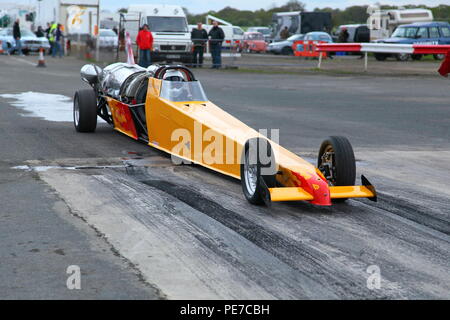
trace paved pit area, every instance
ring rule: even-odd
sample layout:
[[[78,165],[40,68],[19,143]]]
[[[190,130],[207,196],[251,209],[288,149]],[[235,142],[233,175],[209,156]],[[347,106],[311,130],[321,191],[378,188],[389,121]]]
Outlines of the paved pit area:
[[[280,144],[313,162],[322,140],[330,135],[346,135],[354,145],[358,174],[366,175],[379,191],[379,202],[353,200],[327,208],[313,206],[303,202],[274,204],[271,208],[250,206],[243,197],[240,182],[196,166],[174,166],[167,155],[120,135],[102,122],[94,134],[76,134],[72,122],[47,120],[12,104],[18,101],[8,96],[0,98],[0,202],[0,229],[5,245],[0,248],[0,298],[69,299],[166,299],[305,299],[324,298],[343,299],[372,298],[395,299],[450,298],[450,214],[447,182],[450,178],[450,132],[449,81],[436,75],[422,77],[304,74],[260,74],[231,71],[212,71],[204,69],[196,72],[210,100],[254,128],[280,128]],[[78,77],[82,62],[71,58],[48,60],[46,69],[35,68],[33,58],[0,57],[0,69],[9,76],[0,78],[0,95],[33,92],[62,95],[70,98],[78,88],[85,86]],[[81,290],[69,290],[66,285],[68,265],[79,265],[82,274]],[[374,266],[380,270],[381,281],[379,290],[366,285]]]

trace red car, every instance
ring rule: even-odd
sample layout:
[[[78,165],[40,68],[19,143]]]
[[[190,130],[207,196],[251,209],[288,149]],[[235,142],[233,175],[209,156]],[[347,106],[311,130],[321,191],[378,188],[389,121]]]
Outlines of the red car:
[[[244,35],[243,39],[240,45],[240,51],[245,52],[266,52],[267,47],[267,43],[265,41],[264,36],[262,33],[258,32],[245,32]]]

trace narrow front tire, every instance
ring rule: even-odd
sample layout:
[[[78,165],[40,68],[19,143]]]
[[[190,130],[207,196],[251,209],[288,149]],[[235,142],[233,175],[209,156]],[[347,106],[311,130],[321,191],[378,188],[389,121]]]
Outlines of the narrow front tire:
[[[323,141],[318,156],[318,167],[325,177],[331,186],[352,186],[355,184],[356,172],[356,167],[355,158],[352,146],[347,138],[340,136],[332,136]],[[348,199],[335,199],[334,202],[342,202]]]

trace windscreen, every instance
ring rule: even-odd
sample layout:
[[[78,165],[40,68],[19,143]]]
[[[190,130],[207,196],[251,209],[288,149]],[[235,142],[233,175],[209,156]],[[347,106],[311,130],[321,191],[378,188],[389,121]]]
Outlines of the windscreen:
[[[270,33],[270,29],[258,29],[256,30],[264,35],[270,35],[271,31]]]
[[[158,17],[150,16],[146,18],[151,32],[188,32],[188,28],[186,20],[184,17]]]
[[[311,34],[308,40],[323,41],[331,41],[331,37],[329,35],[325,34]]]
[[[114,31],[110,30],[104,30],[100,31],[100,36],[103,37],[117,37],[116,33]]]
[[[248,39],[253,40],[264,40],[264,36],[261,34],[249,34],[248,37]]]
[[[205,93],[199,81],[191,81],[187,82],[181,81],[163,81],[161,90],[160,97],[170,101],[177,102],[199,101],[204,102],[208,101]]]
[[[396,29],[392,35],[392,37],[403,38],[415,38],[416,34],[417,34],[418,28],[416,27],[400,27]]]
[[[31,37],[35,37],[35,35],[32,31],[25,29],[21,29],[21,36],[24,37],[22,36]]]
[[[291,41],[303,40],[304,39],[304,35],[300,35],[298,34],[296,35],[291,36],[286,40]]]

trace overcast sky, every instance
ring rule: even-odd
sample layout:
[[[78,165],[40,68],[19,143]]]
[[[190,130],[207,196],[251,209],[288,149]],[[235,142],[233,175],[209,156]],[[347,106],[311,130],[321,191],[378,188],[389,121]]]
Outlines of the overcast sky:
[[[217,11],[227,6],[247,10],[268,9],[273,6],[278,6],[286,3],[288,0],[223,0],[219,1],[205,0],[100,0],[102,8],[114,11],[122,7],[126,7],[130,4],[146,3],[163,4],[175,4],[183,6],[193,13],[202,13],[211,10]],[[362,5],[373,4],[377,2],[384,4],[398,5],[411,4],[422,4],[430,6],[435,6],[441,3],[450,5],[450,0],[388,0],[384,1],[380,0],[320,0],[304,0],[307,10],[312,10],[317,7],[321,8],[329,6],[336,8],[343,8],[354,5]],[[2,2],[32,4],[37,0],[0,0],[0,9]]]

